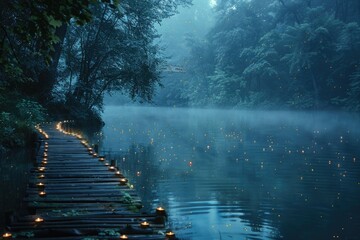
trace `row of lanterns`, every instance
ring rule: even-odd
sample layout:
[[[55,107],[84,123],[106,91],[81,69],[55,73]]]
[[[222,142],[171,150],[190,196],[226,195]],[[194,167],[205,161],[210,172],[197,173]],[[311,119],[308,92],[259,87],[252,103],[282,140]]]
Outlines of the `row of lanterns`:
[[[44,135],[42,136],[46,139],[49,139],[49,135],[42,129],[41,129],[40,125],[36,125],[35,127],[36,131],[37,129],[41,135]]]
[[[45,177],[44,173],[46,169],[46,167],[45,167],[47,163],[48,142],[44,142],[44,147],[43,158],[41,164],[37,169],[40,174],[38,175],[38,179],[44,179]],[[43,182],[38,182],[36,185],[39,191],[39,193],[38,193],[40,197],[44,197],[46,196],[46,192],[44,191],[45,185]],[[49,139],[49,135],[42,129],[41,129],[39,125],[35,126],[35,127],[39,132],[45,139]],[[9,239],[13,237],[12,233],[8,232],[7,232],[2,235],[3,240],[4,239]],[[44,219],[40,217],[36,217],[34,220],[35,224],[37,225],[45,221],[44,220]]]
[[[45,174],[44,174],[46,170],[46,166],[48,162],[48,142],[44,142],[44,148],[43,157],[40,165],[38,168],[38,174],[39,172],[38,179],[40,180],[37,184],[37,187],[39,191],[38,194],[41,197],[45,197],[46,195],[45,188],[45,184],[41,181],[41,179],[45,179]]]
[[[101,162],[104,162],[105,166],[107,166],[109,171],[114,171],[116,176],[120,177],[120,185],[125,185],[129,182],[126,178],[122,177],[120,170],[112,164],[106,161],[106,157],[102,155],[98,155],[98,154],[95,149],[93,149],[87,141],[83,139],[82,135],[81,134],[73,133],[67,131],[62,128],[62,122],[59,122],[56,128],[61,132],[67,135],[71,135],[78,138],[81,142],[81,144],[85,147],[88,152],[88,154],[96,158]],[[164,208],[160,207],[157,207],[156,210],[157,215],[162,216],[166,216],[166,212]],[[167,239],[174,239],[175,237],[175,233],[171,231],[166,231],[165,235]],[[140,223],[140,227],[144,229],[145,229],[150,227],[150,223],[146,221],[144,221]],[[123,234],[121,236],[120,234],[120,239],[128,239],[128,235]]]

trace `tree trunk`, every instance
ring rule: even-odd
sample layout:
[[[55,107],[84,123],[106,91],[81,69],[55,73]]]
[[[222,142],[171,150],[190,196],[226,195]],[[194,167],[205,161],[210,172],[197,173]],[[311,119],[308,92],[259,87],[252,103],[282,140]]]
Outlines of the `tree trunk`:
[[[57,69],[62,49],[62,45],[66,34],[67,26],[68,25],[64,24],[60,27],[56,29],[56,35],[60,40],[54,47],[55,50],[51,56],[52,60],[51,65],[48,67],[40,71],[38,78],[38,82],[39,88],[40,88],[42,93],[40,98],[39,101],[41,104],[46,105],[51,99],[51,93],[56,83],[57,73]]]

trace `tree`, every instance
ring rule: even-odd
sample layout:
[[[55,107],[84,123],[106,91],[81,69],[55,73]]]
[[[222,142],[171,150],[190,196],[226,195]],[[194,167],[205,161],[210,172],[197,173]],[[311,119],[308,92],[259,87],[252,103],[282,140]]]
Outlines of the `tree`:
[[[132,99],[137,99],[148,101],[152,99],[154,88],[160,82],[159,67],[162,62],[157,44],[156,46],[153,41],[157,36],[154,24],[174,14],[178,4],[189,4],[188,0],[171,1],[167,3],[156,3],[152,1],[122,1],[120,8],[114,9],[105,4],[94,5],[92,9],[94,13],[92,22],[84,26],[71,25],[66,38],[62,61],[62,84],[66,90],[63,97],[69,105],[83,108],[87,111],[101,111],[102,107],[104,94],[119,91],[128,93]]]

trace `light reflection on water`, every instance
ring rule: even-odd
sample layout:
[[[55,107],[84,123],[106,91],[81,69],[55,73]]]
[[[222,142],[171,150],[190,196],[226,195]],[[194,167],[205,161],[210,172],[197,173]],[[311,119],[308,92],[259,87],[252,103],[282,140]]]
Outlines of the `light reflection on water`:
[[[169,224],[181,239],[328,239],[338,236],[342,239],[356,239],[360,225],[360,170],[359,166],[360,152],[359,148],[360,126],[359,117],[348,114],[324,113],[259,112],[243,111],[182,109],[132,107],[107,107],[103,116],[106,124],[102,137],[103,151],[117,153],[118,164],[125,172],[135,186],[144,201],[146,208],[154,208],[161,204],[169,210]]]

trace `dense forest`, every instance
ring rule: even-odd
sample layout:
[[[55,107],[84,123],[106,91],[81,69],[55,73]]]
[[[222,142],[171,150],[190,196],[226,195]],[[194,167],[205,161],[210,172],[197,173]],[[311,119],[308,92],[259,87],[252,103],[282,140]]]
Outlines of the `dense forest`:
[[[147,101],[151,99],[155,85],[160,83],[159,65],[164,61],[154,40],[158,37],[155,25],[176,13],[178,6],[185,6],[191,4],[191,0],[169,0],[165,1],[141,0],[88,0],[82,1],[70,0],[60,1],[6,0],[0,2],[0,140],[0,145],[9,147],[23,145],[37,123],[59,117],[101,124],[100,113],[102,111],[104,94],[119,91],[128,94],[131,98]]]
[[[360,111],[360,1],[354,0],[224,0],[220,1],[212,1],[215,22],[203,39],[188,33],[186,39],[190,54],[184,61],[185,74],[166,74],[164,80],[165,90],[161,93],[157,103],[161,105],[196,106],[279,109],[319,109],[323,110],[340,109],[351,111]]]
[[[216,0],[206,1],[213,15],[210,29],[201,36],[191,33],[182,39],[187,50],[181,54],[184,71],[179,73],[162,73],[167,61],[171,61],[162,53],[158,29],[163,20],[175,15],[180,7],[190,7],[192,0],[95,0],[77,1],[73,0],[55,1],[6,0],[0,2],[0,137],[2,146],[22,146],[36,123],[57,118],[75,119],[89,123],[100,124],[105,97],[119,92],[139,102],[152,102],[159,105],[228,107],[237,108],[296,109],[339,109],[353,111],[360,111],[360,2],[356,0]],[[206,19],[209,10],[196,9],[197,18],[204,26],[209,24]],[[160,95],[155,94],[162,85],[166,86]],[[177,31],[176,26],[172,26],[173,33]]]

